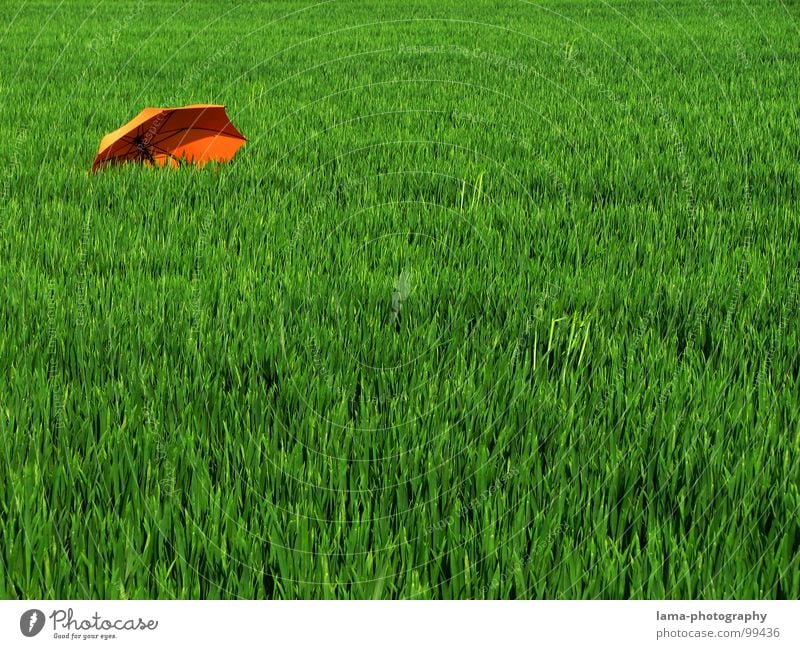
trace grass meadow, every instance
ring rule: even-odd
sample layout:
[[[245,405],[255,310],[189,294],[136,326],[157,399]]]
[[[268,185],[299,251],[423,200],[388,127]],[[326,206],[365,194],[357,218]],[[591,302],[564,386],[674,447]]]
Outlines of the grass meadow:
[[[192,2],[7,1],[0,10],[0,205],[0,597],[13,598],[795,598],[800,597],[800,229],[800,120],[800,7],[789,0],[572,0]],[[100,139],[148,106],[176,106],[220,102],[249,141],[230,165],[172,170],[127,165],[89,174]]]

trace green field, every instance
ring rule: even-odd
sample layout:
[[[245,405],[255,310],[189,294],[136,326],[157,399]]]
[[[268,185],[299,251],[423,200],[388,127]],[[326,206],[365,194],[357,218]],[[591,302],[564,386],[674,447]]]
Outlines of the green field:
[[[0,10],[0,205],[0,596],[9,598],[800,598],[800,131],[800,5],[789,1],[644,0],[220,2],[7,1]],[[128,165],[88,174],[101,137],[149,106],[176,106],[220,102],[249,141],[230,165],[172,170]]]

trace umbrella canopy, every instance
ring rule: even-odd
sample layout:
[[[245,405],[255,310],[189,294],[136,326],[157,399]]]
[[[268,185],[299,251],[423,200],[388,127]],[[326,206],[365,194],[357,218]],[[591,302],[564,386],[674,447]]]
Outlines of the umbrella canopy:
[[[102,140],[92,170],[96,171],[106,164],[134,161],[156,166],[170,165],[176,167],[183,161],[199,164],[230,161],[247,139],[230,122],[223,105],[199,104],[175,108],[146,108],[127,124],[107,135]]]

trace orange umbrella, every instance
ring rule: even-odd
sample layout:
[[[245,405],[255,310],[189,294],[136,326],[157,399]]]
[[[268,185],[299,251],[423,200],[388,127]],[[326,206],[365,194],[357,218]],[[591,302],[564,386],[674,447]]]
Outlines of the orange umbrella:
[[[230,161],[246,140],[230,121],[223,105],[198,104],[175,108],[146,108],[132,120],[103,138],[92,168],[94,172],[106,164],[134,161],[152,165],[164,166],[168,163],[177,168],[184,161],[191,163],[224,162]]]

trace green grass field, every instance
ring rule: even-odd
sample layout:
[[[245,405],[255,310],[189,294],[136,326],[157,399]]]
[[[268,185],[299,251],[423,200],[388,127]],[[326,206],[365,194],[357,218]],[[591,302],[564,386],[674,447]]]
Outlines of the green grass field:
[[[0,10],[0,185],[2,192],[0,231],[0,596],[12,598],[800,598],[800,209],[800,6],[787,0],[639,0],[230,2],[8,1]],[[175,106],[220,102],[249,141],[229,166],[168,170],[129,165],[88,174],[100,139],[148,106]]]

